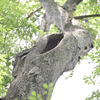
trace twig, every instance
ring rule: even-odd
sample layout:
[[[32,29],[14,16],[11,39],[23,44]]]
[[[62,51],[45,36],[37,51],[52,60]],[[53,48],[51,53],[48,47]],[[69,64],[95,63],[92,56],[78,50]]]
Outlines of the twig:
[[[94,15],[89,15],[81,16],[73,17],[76,19],[81,19],[91,17],[100,17],[100,14],[96,14]]]
[[[42,6],[40,7],[36,10],[35,11],[30,13],[26,18],[27,19],[28,19],[36,12],[43,8]]]

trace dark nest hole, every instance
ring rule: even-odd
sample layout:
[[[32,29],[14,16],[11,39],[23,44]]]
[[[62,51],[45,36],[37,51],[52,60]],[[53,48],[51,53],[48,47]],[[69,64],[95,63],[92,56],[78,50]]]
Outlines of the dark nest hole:
[[[48,36],[48,41],[47,45],[43,51],[42,53],[44,53],[51,50],[57,46],[64,36],[63,37],[63,33],[59,33],[61,34],[53,34]]]

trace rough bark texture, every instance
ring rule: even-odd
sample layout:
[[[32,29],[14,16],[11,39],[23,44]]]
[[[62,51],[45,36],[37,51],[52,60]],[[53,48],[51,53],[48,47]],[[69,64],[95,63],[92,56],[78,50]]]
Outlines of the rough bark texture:
[[[57,33],[45,36],[40,39],[39,40],[36,45],[35,45],[31,48],[23,51],[17,54],[16,57],[14,64],[14,67],[12,75],[13,75],[13,79],[10,85],[10,87],[8,91],[6,96],[6,100],[12,100],[16,99],[21,100],[28,100],[28,97],[31,96],[31,92],[34,90],[43,96],[43,100],[46,100],[47,97],[48,96],[43,94],[44,89],[43,86],[44,83],[48,84],[52,82],[55,86],[55,84],[57,80],[62,74],[63,72],[67,72],[68,71],[73,70],[78,61],[79,61],[80,57],[86,55],[93,47],[93,39],[91,35],[81,23],[72,18],[73,10],[72,8],[75,3],[76,3],[76,5],[82,1],[83,0],[67,0],[66,5],[69,5],[67,6],[63,5],[62,7],[58,6],[53,0],[38,0],[44,8],[46,12],[46,20],[49,24],[53,23],[62,31],[59,33]],[[67,7],[70,10],[66,10]]]

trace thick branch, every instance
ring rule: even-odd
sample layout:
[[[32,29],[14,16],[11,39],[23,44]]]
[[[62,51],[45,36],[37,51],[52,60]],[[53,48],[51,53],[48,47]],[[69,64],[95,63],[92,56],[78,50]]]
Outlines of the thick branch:
[[[29,19],[34,13],[39,11],[39,10],[43,8],[42,6],[40,7],[36,10],[35,11],[30,13],[26,18],[27,19]],[[73,3],[76,2],[76,4],[78,4],[83,0],[74,0]],[[68,1],[66,1],[64,5],[66,5]]]
[[[47,0],[43,1],[42,0],[38,0],[44,8],[46,13],[46,20],[49,24],[54,23],[60,30],[64,30],[64,27],[67,27],[64,25],[69,24],[70,24],[71,20],[68,20],[73,17],[69,15],[73,15],[72,12],[73,14],[73,10],[71,8],[74,8],[72,7],[73,5],[74,4],[69,5],[70,7],[69,8],[71,12],[72,13],[69,13],[64,9],[61,7],[56,4],[58,3],[55,3],[55,2],[51,0]]]
[[[77,5],[84,0],[74,0],[72,1],[76,2]]]
[[[71,2],[72,4],[76,3],[77,5],[84,0],[67,0],[64,4],[63,6],[67,6],[68,2]]]
[[[76,19],[82,19],[90,17],[100,17],[100,14],[96,14],[94,15],[89,15],[81,16],[73,17]]]

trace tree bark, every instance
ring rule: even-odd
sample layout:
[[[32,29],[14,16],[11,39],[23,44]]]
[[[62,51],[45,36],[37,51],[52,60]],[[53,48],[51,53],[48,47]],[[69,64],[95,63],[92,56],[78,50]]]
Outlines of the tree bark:
[[[46,13],[46,21],[50,24],[54,23],[61,31],[61,32],[45,36],[40,39],[39,40],[36,45],[35,45],[29,49],[25,50],[24,50],[16,55],[15,61],[13,65],[14,67],[12,74],[13,75],[13,79],[10,85],[10,87],[6,95],[6,100],[12,100],[16,99],[21,100],[28,100],[28,97],[30,97],[33,90],[37,91],[35,92],[42,95],[43,100],[47,100],[47,96],[49,95],[45,95],[44,92],[43,84],[46,83],[46,84],[53,83],[55,84],[58,79],[62,74],[64,72],[66,72],[74,69],[81,56],[85,56],[93,47],[93,40],[92,36],[81,23],[74,19],[72,15],[73,11],[72,10],[74,9],[71,9],[74,3],[76,2],[76,5],[83,0],[67,0],[68,4],[68,11],[62,7],[65,7],[66,9],[65,5],[61,7],[56,4],[53,0],[38,0],[44,8]]]

